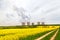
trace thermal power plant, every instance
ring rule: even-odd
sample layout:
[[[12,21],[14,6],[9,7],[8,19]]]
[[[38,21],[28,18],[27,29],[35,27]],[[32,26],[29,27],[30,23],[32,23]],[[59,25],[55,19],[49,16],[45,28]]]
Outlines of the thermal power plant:
[[[27,22],[27,25],[30,25],[30,22]]]
[[[17,12],[17,15],[18,15],[19,21],[20,22],[20,20],[21,20],[22,23],[22,25],[25,25],[25,24],[30,25],[31,16],[30,15],[27,16],[25,13],[27,13],[27,10],[25,10],[24,8],[21,7],[19,8],[18,7],[14,6],[14,9]],[[45,23],[44,22],[37,22],[37,25],[45,25]],[[32,25],[35,25],[35,23],[31,23]],[[44,18],[41,19],[44,20]],[[21,18],[21,19],[20,19]]]
[[[25,22],[22,22],[22,26],[26,25],[25,24]]]
[[[40,25],[40,22],[37,22],[37,25]]]
[[[32,25],[36,25],[33,23],[32,21]]]
[[[45,25],[45,22],[41,22],[41,25]]]

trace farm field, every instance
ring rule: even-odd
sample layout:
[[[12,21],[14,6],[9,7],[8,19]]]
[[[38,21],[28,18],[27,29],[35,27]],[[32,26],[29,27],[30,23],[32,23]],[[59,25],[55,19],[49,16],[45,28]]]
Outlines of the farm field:
[[[53,26],[55,27],[51,26],[44,28],[41,26],[42,27],[38,26],[37,28],[28,28],[16,29],[0,29],[0,40],[36,40],[40,37],[50,32],[52,32],[47,36],[42,39],[42,40],[48,37],[50,37],[47,39],[51,39],[49,38],[52,37],[55,32],[59,29],[59,26]],[[59,32],[58,34],[57,36],[60,37],[58,36],[59,34]],[[55,39],[57,40],[58,38]],[[50,35],[51,35],[52,36],[50,36]]]

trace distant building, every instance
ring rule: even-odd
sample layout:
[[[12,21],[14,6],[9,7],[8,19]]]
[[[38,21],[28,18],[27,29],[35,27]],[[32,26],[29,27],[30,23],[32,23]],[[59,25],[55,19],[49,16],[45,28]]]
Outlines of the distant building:
[[[27,22],[27,25],[30,25],[30,22]]]
[[[45,23],[43,22],[40,24],[45,25]]]
[[[25,22],[22,22],[22,25],[25,25]]]
[[[40,25],[40,22],[37,22],[37,25]]]
[[[34,23],[31,24],[34,25]]]

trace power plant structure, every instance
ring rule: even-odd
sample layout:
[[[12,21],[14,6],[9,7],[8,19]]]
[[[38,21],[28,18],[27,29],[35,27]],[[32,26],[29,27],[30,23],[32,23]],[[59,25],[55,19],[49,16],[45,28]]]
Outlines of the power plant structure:
[[[23,22],[20,24],[24,25],[45,25],[45,23],[43,22],[37,22],[37,24],[35,24],[33,21],[32,23],[28,22]]]
[[[45,23],[44,22],[37,22],[37,24],[34,23],[33,21],[32,23],[30,22],[31,16],[29,15],[28,16],[24,14],[26,13],[26,10],[24,8],[21,7],[21,8],[18,8],[18,7],[14,6],[14,10],[17,14],[18,15],[19,21],[21,23],[21,25],[45,25]],[[13,15],[9,15],[8,13],[7,16],[8,18],[13,17]],[[21,19],[20,18],[21,18]],[[21,20],[21,21],[20,21]]]
[[[25,15],[26,10],[23,8],[22,7],[20,8],[15,7],[15,11],[16,11],[18,16],[22,18],[22,23],[21,21],[22,25],[31,25],[29,24],[34,25],[36,24],[34,23],[30,23],[30,19],[31,19],[29,14],[29,16]],[[45,25],[45,23],[43,22],[37,22],[37,25],[42,25],[40,24]]]

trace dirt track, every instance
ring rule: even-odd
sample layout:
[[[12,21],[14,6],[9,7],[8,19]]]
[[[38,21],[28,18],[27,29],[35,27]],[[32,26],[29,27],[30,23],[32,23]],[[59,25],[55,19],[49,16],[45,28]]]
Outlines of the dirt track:
[[[41,40],[50,34],[54,32],[55,31],[50,31],[52,32],[47,33],[44,35],[34,40]],[[56,34],[52,35],[52,38],[51,36],[50,40],[54,40],[59,30],[59,29],[54,33]]]

